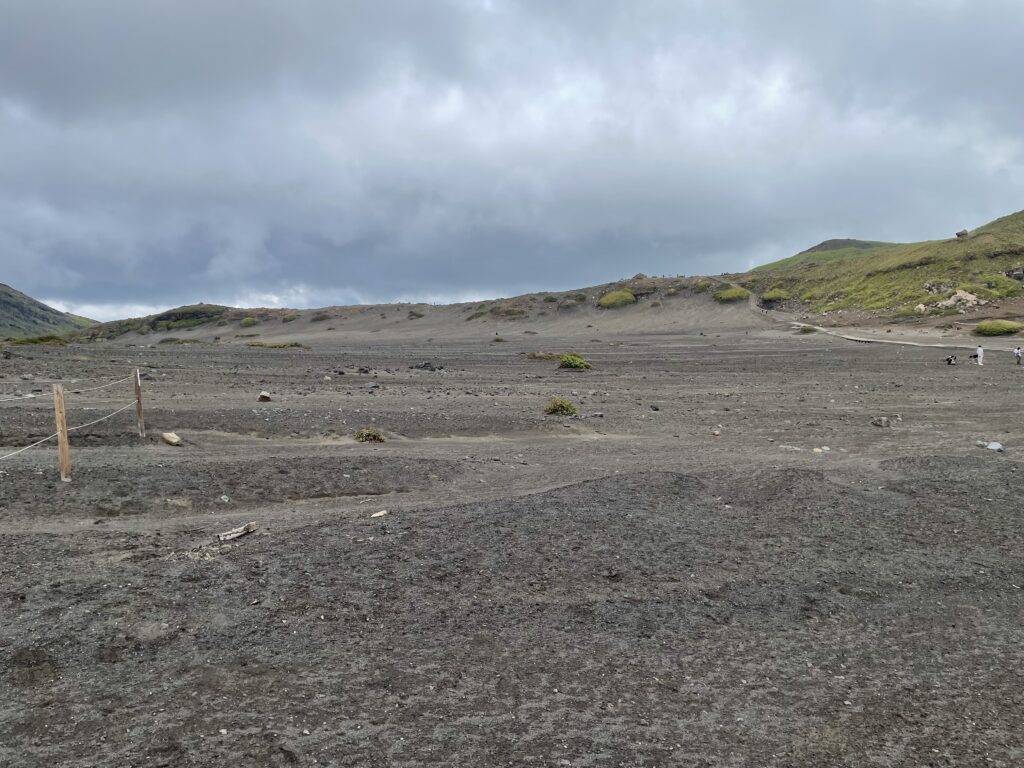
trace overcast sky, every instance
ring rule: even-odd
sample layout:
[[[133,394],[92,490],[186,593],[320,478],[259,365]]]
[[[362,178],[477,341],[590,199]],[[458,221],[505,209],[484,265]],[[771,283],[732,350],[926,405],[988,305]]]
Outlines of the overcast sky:
[[[1024,207],[1024,3],[1019,0],[523,0],[144,0],[0,0],[0,280],[45,301],[104,320],[195,302],[297,307],[400,300],[446,301],[580,287],[634,274],[694,274],[734,271],[797,252],[829,237],[910,240],[945,237]]]

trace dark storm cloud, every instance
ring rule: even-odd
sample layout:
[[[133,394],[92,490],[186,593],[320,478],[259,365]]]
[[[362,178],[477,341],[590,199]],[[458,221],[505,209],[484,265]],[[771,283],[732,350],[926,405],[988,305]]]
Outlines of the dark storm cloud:
[[[88,313],[109,316],[197,300],[300,305],[421,298],[442,300],[581,286],[641,271],[658,274],[735,270],[792,253],[833,235],[905,240],[938,237],[1024,207],[1024,107],[1016,80],[1024,66],[1024,6],[1017,2],[739,2],[507,2],[368,2],[245,0],[5,0],[0,15],[0,281]]]

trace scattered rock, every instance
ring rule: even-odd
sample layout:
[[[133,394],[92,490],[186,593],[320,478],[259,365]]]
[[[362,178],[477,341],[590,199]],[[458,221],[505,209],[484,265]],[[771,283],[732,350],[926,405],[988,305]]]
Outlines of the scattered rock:
[[[172,432],[164,432],[161,436],[162,441],[168,445],[175,446],[181,446],[182,442],[181,438],[176,434]]]
[[[892,427],[892,422],[890,418],[886,416],[879,416],[872,419],[871,423],[875,426],[880,427]]]
[[[219,501],[223,503],[230,503],[230,497],[225,494],[219,497]]]
[[[443,370],[444,366],[442,365],[438,365],[428,361],[423,362],[408,366],[412,369],[431,371]]]
[[[985,305],[987,302],[979,299],[976,295],[968,292],[961,289],[956,291],[954,295],[936,304],[937,307],[946,309],[955,308],[962,309]]]
[[[271,395],[266,391],[261,391],[258,396],[258,402],[267,402],[271,401]]]
[[[1003,452],[1004,448],[1002,444],[996,441],[991,441],[986,446],[987,449],[999,452]]]
[[[966,239],[969,235],[968,229],[964,229],[955,233],[957,238],[961,240]]]
[[[377,518],[382,517],[388,514],[388,510],[382,510],[372,514],[370,517],[373,518]]]

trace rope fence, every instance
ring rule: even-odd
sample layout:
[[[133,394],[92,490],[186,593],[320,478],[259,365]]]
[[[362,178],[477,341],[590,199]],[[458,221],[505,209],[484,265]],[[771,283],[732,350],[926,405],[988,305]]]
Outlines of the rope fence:
[[[133,374],[126,377],[94,387],[68,390],[74,394],[82,394],[95,391],[103,390],[131,380],[136,377]],[[0,403],[7,402],[12,402],[42,397],[43,396],[35,393],[31,393],[7,398],[0,398]]]
[[[134,406],[137,412],[137,424],[140,438],[145,438],[145,430],[142,403],[141,375],[138,369],[132,375],[94,387],[71,391],[74,395],[101,390],[133,380],[135,393],[134,399],[111,413],[89,422],[70,427],[66,425],[65,402],[65,393],[63,385],[59,383],[53,384],[54,409],[57,432],[0,457],[0,461],[8,459],[56,438],[58,439],[58,454],[61,479],[66,482],[71,480],[70,446],[68,439],[69,433],[95,425],[112,418]],[[41,397],[37,393],[24,396],[0,400],[3,402]]]

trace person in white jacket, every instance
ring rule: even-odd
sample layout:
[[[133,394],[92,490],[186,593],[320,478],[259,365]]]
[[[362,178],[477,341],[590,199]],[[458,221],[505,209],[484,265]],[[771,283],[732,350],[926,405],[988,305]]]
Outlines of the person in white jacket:
[[[984,351],[982,345],[979,344],[976,350],[977,365],[982,366],[983,364]]]

